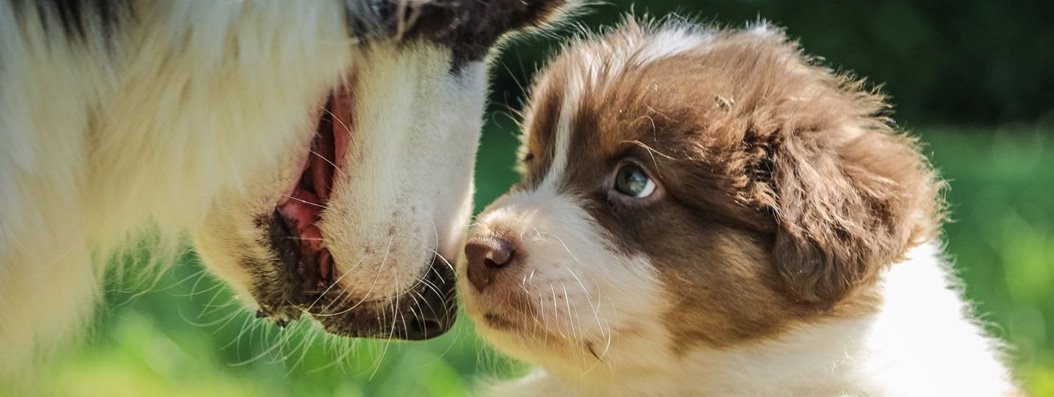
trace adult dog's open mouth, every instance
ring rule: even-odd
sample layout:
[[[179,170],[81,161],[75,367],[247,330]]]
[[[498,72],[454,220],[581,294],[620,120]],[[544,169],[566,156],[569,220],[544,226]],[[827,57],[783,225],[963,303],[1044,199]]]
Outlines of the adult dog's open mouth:
[[[268,318],[282,326],[306,313],[318,320],[329,332],[343,336],[409,339],[427,339],[440,335],[450,328],[456,316],[455,277],[452,268],[440,254],[433,255],[431,263],[422,265],[423,272],[415,283],[405,291],[361,297],[350,296],[341,287],[342,277],[327,244],[328,240],[319,226],[324,217],[340,176],[345,172],[344,159],[355,126],[349,111],[353,104],[345,89],[331,94],[319,115],[316,134],[308,150],[300,177],[287,195],[277,205],[272,214],[259,222],[267,230],[269,245],[278,260],[272,266],[277,279],[258,280],[254,293],[260,306],[258,316]]]
[[[333,283],[333,259],[328,249],[323,246],[323,235],[317,224],[320,219],[332,192],[338,162],[343,163],[337,153],[343,154],[350,131],[343,122],[347,117],[334,116],[333,110],[343,108],[335,95],[328,99],[319,119],[316,135],[309,149],[302,174],[290,193],[276,207],[274,219],[288,236],[279,244],[289,248],[289,255],[282,255],[282,260],[287,266],[291,281],[295,283],[295,289],[300,297],[312,300],[316,299]],[[334,128],[341,128],[340,133],[335,133]]]

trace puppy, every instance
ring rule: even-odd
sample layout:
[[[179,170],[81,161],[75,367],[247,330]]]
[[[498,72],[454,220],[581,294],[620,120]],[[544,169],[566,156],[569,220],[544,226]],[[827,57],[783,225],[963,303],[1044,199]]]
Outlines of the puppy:
[[[156,262],[165,262],[181,249],[184,235],[191,235],[210,270],[233,286],[249,307],[279,324],[310,314],[330,332],[346,336],[424,339],[444,333],[454,321],[453,270],[446,262],[458,256],[471,210],[471,177],[484,106],[487,52],[507,31],[542,25],[562,12],[567,0],[495,0],[491,1],[365,0],[284,1],[12,0],[0,4],[0,385],[17,378],[86,320],[99,297],[99,283],[112,256],[147,233]]]
[[[886,117],[888,103],[858,80],[817,65],[778,29],[762,24],[740,31],[716,30],[683,23],[648,24],[630,20],[608,35],[575,39],[546,67],[534,85],[523,126],[522,182],[483,211],[466,249],[467,261],[460,273],[465,304],[482,337],[506,353],[539,367],[525,378],[492,387],[491,395],[706,396],[914,396],[941,395],[1006,396],[1017,392],[994,341],[972,317],[940,248],[943,183],[919,150],[915,139],[896,129]]]

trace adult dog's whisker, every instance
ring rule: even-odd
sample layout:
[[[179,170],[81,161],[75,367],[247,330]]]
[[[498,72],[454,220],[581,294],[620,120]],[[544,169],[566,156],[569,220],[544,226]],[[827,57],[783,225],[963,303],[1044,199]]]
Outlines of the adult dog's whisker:
[[[296,197],[289,195],[285,195],[285,197],[291,200],[299,202],[305,204],[317,207],[323,209],[327,209],[329,208],[325,205],[313,202]]]

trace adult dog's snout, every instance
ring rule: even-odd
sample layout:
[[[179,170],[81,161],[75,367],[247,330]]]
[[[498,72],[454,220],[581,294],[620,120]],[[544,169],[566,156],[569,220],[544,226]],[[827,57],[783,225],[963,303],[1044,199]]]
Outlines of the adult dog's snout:
[[[519,253],[514,243],[507,239],[499,236],[486,236],[475,238],[466,245],[465,252],[468,263],[466,271],[468,279],[477,290],[481,292],[494,281],[498,273],[511,266],[516,262]]]

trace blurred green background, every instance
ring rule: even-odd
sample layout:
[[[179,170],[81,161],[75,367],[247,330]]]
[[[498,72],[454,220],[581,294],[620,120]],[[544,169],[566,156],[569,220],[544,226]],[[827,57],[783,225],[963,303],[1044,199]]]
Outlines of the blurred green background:
[[[824,57],[830,65],[885,83],[884,90],[892,96],[901,126],[921,136],[934,163],[951,182],[950,199],[953,222],[946,227],[947,246],[966,285],[966,293],[992,332],[1010,343],[1016,373],[1032,395],[1054,395],[1054,262],[1054,87],[1054,2],[908,1],[653,1],[636,1],[635,12],[662,15],[675,11],[702,21],[737,27],[761,17],[786,27],[811,54]],[[450,334],[423,344],[340,340],[323,335],[306,321],[283,331],[256,320],[239,308],[227,291],[202,272],[200,264],[189,252],[184,261],[169,271],[153,287],[112,281],[107,290],[108,308],[100,312],[92,334],[40,378],[40,394],[67,396],[394,396],[461,395],[481,379],[523,372],[524,366],[509,362],[476,341],[470,322],[462,319]],[[516,135],[513,111],[519,108],[524,84],[554,47],[554,38],[534,37],[513,40],[495,61],[493,92],[477,168],[477,210],[502,193],[514,180],[513,164]],[[631,1],[612,1],[575,20],[590,28],[611,24],[631,8]],[[566,29],[553,31],[550,37],[569,34]]]

